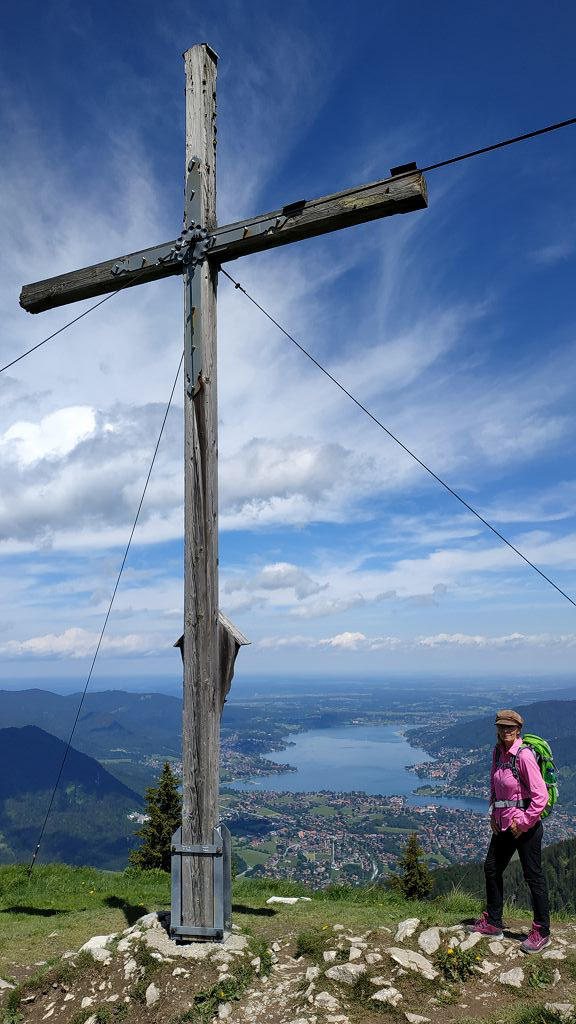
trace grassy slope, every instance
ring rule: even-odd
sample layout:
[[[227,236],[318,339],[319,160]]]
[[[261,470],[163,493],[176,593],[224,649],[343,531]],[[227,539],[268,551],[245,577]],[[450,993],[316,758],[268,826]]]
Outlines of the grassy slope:
[[[17,966],[55,957],[67,950],[76,949],[91,936],[121,930],[147,911],[169,907],[169,876],[161,872],[105,872],[89,868],[74,868],[63,865],[43,865],[35,868],[30,879],[24,866],[0,866],[0,974],[17,974]],[[359,932],[385,923],[391,925],[408,916],[416,916],[431,924],[450,924],[477,913],[480,903],[466,894],[455,891],[435,901],[409,902],[378,888],[339,888],[314,893],[295,883],[246,879],[234,884],[234,918],[237,923],[270,940],[296,930],[315,928],[337,921]],[[266,907],[266,898],[272,895],[312,895],[311,903],[300,903],[295,907]],[[531,915],[514,910],[514,917],[528,920]]]

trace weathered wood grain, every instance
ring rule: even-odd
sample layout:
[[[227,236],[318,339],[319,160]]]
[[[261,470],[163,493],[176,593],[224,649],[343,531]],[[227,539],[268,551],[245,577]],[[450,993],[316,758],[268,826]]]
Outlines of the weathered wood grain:
[[[422,173],[416,172],[353,188],[342,192],[297,204],[221,227],[206,222],[204,226],[214,229],[215,240],[209,254],[210,261],[219,264],[247,255],[372,220],[427,208],[426,183]],[[176,244],[169,242],[62,275],[23,286],[20,298],[20,305],[29,312],[35,313],[65,304],[182,273],[182,263],[156,264],[159,251]],[[111,270],[124,259],[130,259],[140,267],[128,274],[114,275]],[[262,231],[262,226],[277,220],[280,226]]]
[[[211,844],[219,816],[220,691],[219,668],[217,454],[216,305],[216,269],[206,262],[195,270],[193,283],[190,270],[184,274],[185,300],[185,364],[190,374],[193,364],[196,380],[185,379],[184,406],[185,428],[185,490],[183,768],[182,844]],[[192,157],[199,158],[201,185],[196,214],[210,227],[215,224],[216,56],[207,46],[196,46],[185,52],[186,80],[186,187],[188,191]],[[182,914],[184,926],[213,927],[213,865],[210,857],[191,856],[182,858]]]

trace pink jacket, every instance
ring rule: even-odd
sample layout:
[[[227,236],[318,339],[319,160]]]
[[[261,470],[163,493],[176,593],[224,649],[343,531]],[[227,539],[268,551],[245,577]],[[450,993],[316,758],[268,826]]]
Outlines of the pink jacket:
[[[509,828],[512,821],[516,821],[521,831],[525,832],[537,823],[548,801],[548,791],[539,769],[535,756],[532,751],[526,748],[518,755],[518,751],[522,744],[522,739],[518,738],[508,752],[497,745],[497,756],[493,756],[490,780],[491,786],[491,812],[494,819],[503,831]],[[530,805],[526,809],[513,807],[509,808],[500,808],[493,806],[497,800],[522,800],[530,798]],[[511,769],[505,766],[513,753],[517,755],[516,766],[519,776],[518,782]],[[496,767],[496,762],[502,762],[502,767]]]

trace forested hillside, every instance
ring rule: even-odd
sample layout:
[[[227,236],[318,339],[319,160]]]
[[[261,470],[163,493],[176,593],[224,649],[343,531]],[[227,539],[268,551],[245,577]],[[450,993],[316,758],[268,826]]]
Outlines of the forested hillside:
[[[553,700],[535,702],[517,707],[525,720],[524,732],[531,732],[546,738],[551,745],[555,761],[560,773],[560,797],[563,808],[576,806],[576,700]],[[462,766],[452,781],[453,786],[486,785],[488,755],[495,742],[494,713],[457,724],[433,733],[425,728],[409,730],[408,735],[410,741],[435,755],[446,752],[464,753],[471,758],[471,762]]]
[[[135,844],[133,834],[137,824],[127,815],[142,809],[143,799],[113,776],[96,760],[71,748],[68,754],[42,845],[41,859],[80,865],[88,863],[109,869],[125,867],[128,852]],[[7,863],[17,860],[28,861],[35,847],[66,747],[61,740],[34,726],[0,730],[0,862]]]
[[[552,741],[565,740],[571,741],[566,746],[566,752],[572,747],[572,762],[576,762],[576,700],[552,700],[536,702],[516,708],[525,719],[524,731],[538,734]],[[495,738],[494,713],[451,726],[428,737],[426,749],[432,751],[447,747],[463,750],[474,749],[494,744]]]
[[[550,894],[552,911],[576,912],[576,838],[563,841],[545,848],[543,852],[543,863]],[[483,898],[485,890],[484,875],[482,862],[437,869],[433,872],[434,886],[434,895],[446,894],[457,888]],[[530,908],[530,898],[528,889],[523,879],[521,867],[518,861],[513,861],[506,870],[505,879],[505,899],[523,908]]]

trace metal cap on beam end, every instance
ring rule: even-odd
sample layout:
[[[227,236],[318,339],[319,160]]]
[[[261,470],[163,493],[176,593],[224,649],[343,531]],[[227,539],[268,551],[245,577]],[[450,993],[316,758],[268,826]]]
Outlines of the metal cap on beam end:
[[[390,169],[390,173],[392,177],[398,176],[404,174],[414,172],[418,170],[417,163],[415,162],[411,162],[401,165],[399,165]]]

